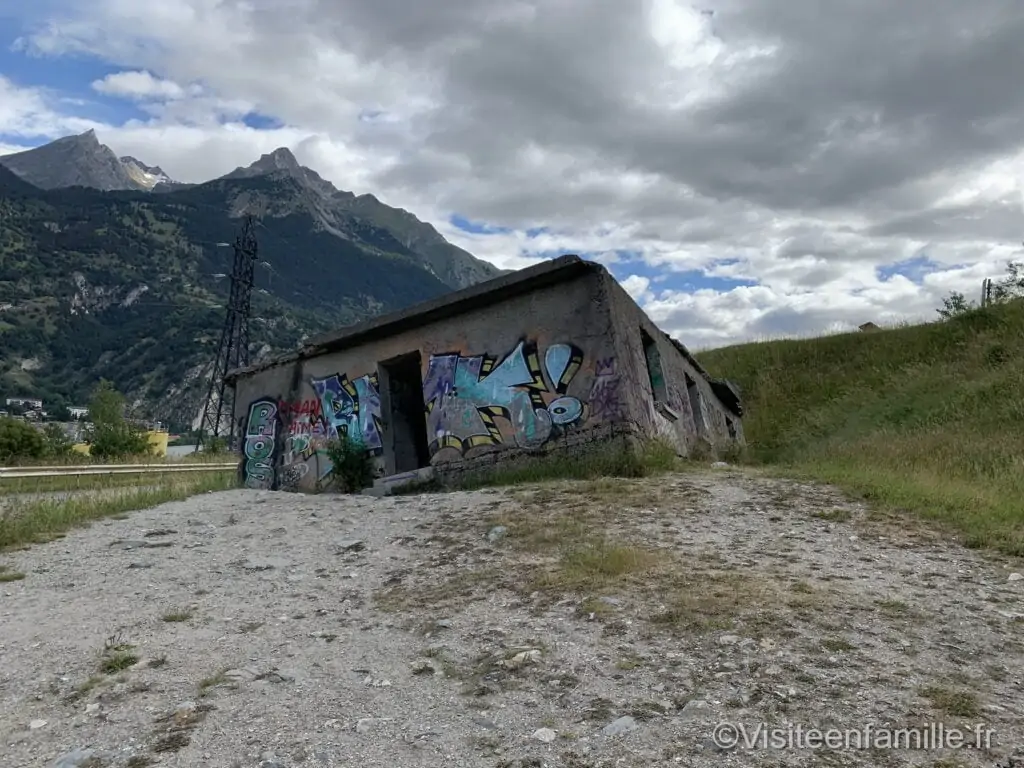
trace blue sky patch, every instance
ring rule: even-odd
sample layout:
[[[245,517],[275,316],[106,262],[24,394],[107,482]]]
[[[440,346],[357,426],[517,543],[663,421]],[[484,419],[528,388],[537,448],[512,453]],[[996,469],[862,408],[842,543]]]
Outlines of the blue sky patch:
[[[881,281],[885,282],[897,275],[905,277],[918,285],[922,284],[925,276],[943,269],[944,267],[930,260],[926,255],[922,254],[906,260],[887,265],[876,267],[876,274]]]
[[[117,125],[133,119],[148,120],[151,116],[129,101],[101,95],[91,88],[92,82],[121,71],[123,68],[107,64],[93,57],[69,55],[60,57],[31,55],[12,49],[14,38],[10,25],[0,22],[0,72],[17,86],[42,89],[50,101],[64,100],[74,104],[74,110],[57,110],[71,112],[78,118]],[[16,143],[35,146],[57,137],[32,136],[19,138]]]
[[[283,122],[275,118],[254,112],[246,115],[242,118],[242,122],[250,128],[257,130],[268,130],[277,129],[283,127]]]
[[[667,291],[691,293],[701,290],[709,290],[724,292],[740,287],[758,285],[755,281],[709,276],[702,270],[672,271],[661,266],[652,266],[631,254],[632,258],[624,263],[610,265],[610,270],[617,279],[622,280],[633,274],[650,279],[654,291]],[[735,263],[739,260],[720,260],[719,264]]]
[[[449,220],[452,225],[465,232],[473,234],[507,234],[512,232],[511,228],[499,227],[490,225],[480,222],[475,222],[458,215],[452,215]]]

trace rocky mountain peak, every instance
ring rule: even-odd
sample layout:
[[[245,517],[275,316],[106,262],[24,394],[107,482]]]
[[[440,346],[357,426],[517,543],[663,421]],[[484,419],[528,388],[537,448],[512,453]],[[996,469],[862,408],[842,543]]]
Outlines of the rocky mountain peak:
[[[285,170],[294,170],[300,167],[298,162],[293,153],[287,148],[283,147],[279,147],[272,152],[261,156],[251,167],[264,169]]]
[[[94,130],[90,129],[81,134],[64,137],[43,146],[17,153],[0,157],[0,163],[27,182],[44,189],[49,189],[76,186],[90,187],[102,190],[126,190],[139,188],[119,159],[110,148],[100,142]]]

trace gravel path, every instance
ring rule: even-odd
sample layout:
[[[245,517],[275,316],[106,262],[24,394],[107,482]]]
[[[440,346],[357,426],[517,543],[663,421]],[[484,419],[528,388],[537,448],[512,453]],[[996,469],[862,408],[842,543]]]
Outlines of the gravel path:
[[[647,766],[997,766],[1024,744],[1024,583],[1021,564],[963,548],[914,525],[876,518],[831,490],[729,470],[713,470],[642,481],[605,481],[379,499],[250,491],[211,493],[95,524],[51,543],[0,555],[0,565],[26,578],[0,584],[0,762],[6,768],[132,766],[348,766],[509,768]],[[978,723],[991,730],[987,749],[885,749],[886,728],[929,728],[962,729],[973,744]],[[801,729],[861,729],[870,724],[869,748],[780,748]],[[759,748],[724,749],[714,739],[719,722],[743,727]]]

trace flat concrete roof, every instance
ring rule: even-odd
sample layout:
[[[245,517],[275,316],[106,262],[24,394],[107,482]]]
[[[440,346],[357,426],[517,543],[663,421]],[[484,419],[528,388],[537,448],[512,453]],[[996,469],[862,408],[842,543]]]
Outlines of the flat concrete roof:
[[[498,293],[503,298],[524,293],[546,285],[556,284],[589,273],[606,272],[605,268],[598,263],[584,260],[572,253],[536,265],[502,275],[412,306],[408,308],[373,318],[311,339],[297,351],[253,365],[229,371],[226,378],[229,382],[253,373],[315,356],[322,353],[343,349],[451,317],[488,304]]]

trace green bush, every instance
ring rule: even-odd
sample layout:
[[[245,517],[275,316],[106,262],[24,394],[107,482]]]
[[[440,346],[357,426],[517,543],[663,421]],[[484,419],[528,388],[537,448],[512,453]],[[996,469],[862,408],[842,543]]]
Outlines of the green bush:
[[[330,476],[333,484],[344,493],[356,493],[372,484],[374,476],[373,460],[363,442],[357,438],[344,435],[338,439],[330,441],[325,449],[332,465]]]
[[[101,380],[93,393],[89,406],[89,412],[92,423],[89,436],[90,454],[95,457],[112,458],[119,458],[149,454],[151,451],[147,435],[139,428],[125,419],[124,413],[125,407],[124,398],[109,381]]]
[[[41,432],[23,420],[7,417],[0,417],[0,462],[7,463],[20,460],[36,460],[44,458],[47,453],[46,440]]]
[[[55,458],[65,458],[73,455],[73,443],[63,428],[59,424],[51,422],[45,426],[42,434],[46,448],[46,452],[47,456]]]

